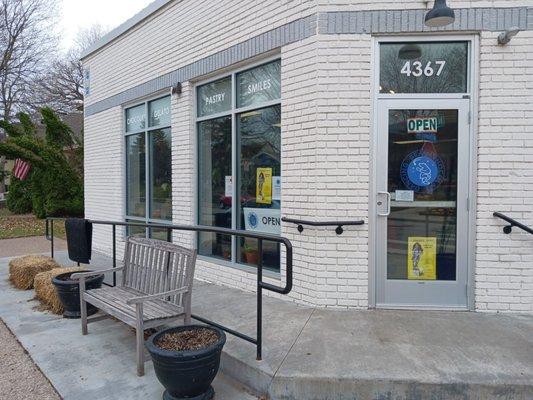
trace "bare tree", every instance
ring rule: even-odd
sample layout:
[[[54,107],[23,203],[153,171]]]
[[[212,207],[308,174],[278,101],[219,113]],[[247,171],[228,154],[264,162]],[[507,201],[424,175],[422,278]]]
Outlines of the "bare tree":
[[[48,61],[55,51],[57,44],[57,37],[54,29],[57,12],[57,5],[55,0],[0,0],[0,118],[9,121],[17,112],[32,110],[32,88],[35,82],[47,69]]]
[[[60,113],[68,113],[75,110],[83,110],[84,88],[84,80],[83,67],[80,59],[82,52],[96,42],[103,36],[105,31],[101,25],[94,25],[89,28],[85,29],[79,31],[73,46],[64,54],[58,56],[51,66],[49,71],[40,82],[40,87],[37,91],[41,97],[41,101],[55,110]]]
[[[32,90],[34,83],[46,70],[47,61],[56,48],[57,40],[54,29],[57,12],[56,0],[0,0],[0,120],[10,121],[17,112],[30,110],[34,108]],[[5,191],[4,176],[5,157],[0,157],[0,193]]]

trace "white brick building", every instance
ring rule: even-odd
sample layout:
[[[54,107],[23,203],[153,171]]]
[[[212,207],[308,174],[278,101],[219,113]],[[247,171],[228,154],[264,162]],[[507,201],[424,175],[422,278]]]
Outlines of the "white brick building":
[[[434,29],[424,26],[424,16],[434,2],[418,1],[293,0],[227,1],[158,0],[105,37],[83,56],[87,82],[85,106],[85,201],[87,219],[214,226],[278,233],[292,241],[294,252],[294,287],[289,297],[298,302],[329,307],[442,308],[533,313],[533,236],[515,227],[509,236],[501,232],[506,223],[492,214],[498,211],[530,227],[533,221],[533,1],[464,0],[448,1],[456,16],[454,24]],[[199,247],[198,277],[220,284],[255,290],[255,242],[175,231],[173,241]],[[285,280],[284,256],[275,245],[265,245],[264,262],[273,283]],[[295,223],[279,222],[281,217],[311,221],[365,221],[363,226],[345,226],[342,235],[335,234],[335,226],[321,227],[305,226],[300,234]],[[111,227],[95,226],[94,247],[107,252],[111,251]],[[498,35],[514,26],[520,31],[507,45],[498,44]],[[159,230],[142,233],[158,237]]]

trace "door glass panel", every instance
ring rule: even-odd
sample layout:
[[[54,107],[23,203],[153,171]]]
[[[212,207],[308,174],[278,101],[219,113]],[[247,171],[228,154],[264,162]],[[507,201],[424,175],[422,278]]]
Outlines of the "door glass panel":
[[[387,224],[387,278],[399,280],[456,280],[456,236],[457,220],[456,215],[458,148],[458,110],[412,110],[390,110],[388,130],[388,191],[391,195],[391,211]]]

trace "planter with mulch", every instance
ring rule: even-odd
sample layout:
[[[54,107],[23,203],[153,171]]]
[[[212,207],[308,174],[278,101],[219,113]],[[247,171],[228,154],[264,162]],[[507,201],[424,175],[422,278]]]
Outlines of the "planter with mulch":
[[[214,391],[211,385],[219,369],[221,352],[226,340],[226,336],[222,330],[213,327],[198,325],[190,325],[166,329],[151,336],[145,344],[151,355],[156,375],[158,379],[166,389],[163,396],[163,400],[211,400],[214,396]]]
[[[80,308],[79,279],[71,279],[71,275],[77,272],[70,272],[58,275],[52,278],[52,282],[56,289],[60,301],[64,308],[63,317],[66,318],[80,318],[81,315]],[[97,274],[96,271],[94,276],[88,277],[85,280],[87,290],[101,288],[104,278],[104,274]],[[88,303],[87,304],[87,315],[94,315],[98,310],[97,308]],[[92,272],[90,271],[77,271],[80,272]]]

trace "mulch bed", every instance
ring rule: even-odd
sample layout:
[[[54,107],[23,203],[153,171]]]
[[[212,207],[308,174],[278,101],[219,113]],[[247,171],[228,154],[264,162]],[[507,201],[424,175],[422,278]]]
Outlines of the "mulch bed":
[[[159,348],[172,351],[197,350],[208,347],[218,341],[219,337],[217,333],[210,329],[203,328],[199,329],[189,330],[179,332],[167,333],[160,337],[155,344]]]

